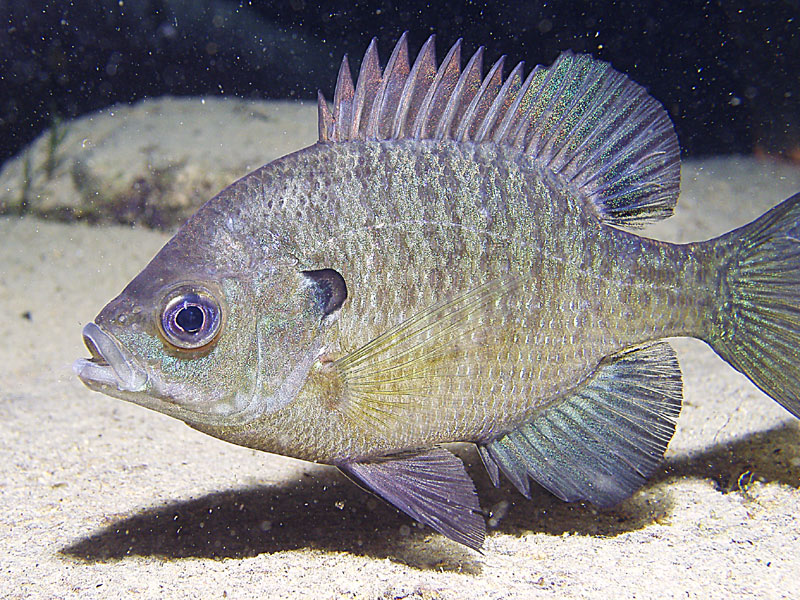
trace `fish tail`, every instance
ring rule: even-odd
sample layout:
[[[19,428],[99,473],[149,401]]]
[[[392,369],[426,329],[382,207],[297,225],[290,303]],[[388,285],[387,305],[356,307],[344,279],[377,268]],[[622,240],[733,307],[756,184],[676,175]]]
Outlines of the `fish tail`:
[[[751,223],[714,240],[728,268],[722,279],[722,301],[707,340],[724,359],[795,416],[800,418],[800,194],[796,194]]]

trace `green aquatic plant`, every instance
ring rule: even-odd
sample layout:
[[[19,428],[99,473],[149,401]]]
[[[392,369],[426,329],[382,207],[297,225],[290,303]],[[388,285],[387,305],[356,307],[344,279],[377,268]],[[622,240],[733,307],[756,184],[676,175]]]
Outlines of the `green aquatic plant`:
[[[54,115],[47,135],[44,159],[40,168],[48,180],[52,179],[60,161],[59,156],[59,149],[68,132],[68,127],[60,116]],[[22,159],[22,170],[17,212],[20,216],[29,213],[31,203],[31,195],[34,184],[34,177],[39,173],[39,169],[34,164],[33,153],[30,146],[24,152]]]
[[[57,115],[53,115],[52,121],[48,134],[46,152],[45,158],[43,166],[45,174],[48,180],[51,179],[58,164],[58,149],[67,134],[68,128],[63,119]]]
[[[20,216],[27,213],[30,205],[29,198],[32,185],[32,180],[33,172],[31,152],[30,147],[25,152],[23,156],[22,171],[22,180],[20,188],[20,196],[18,206],[18,212]]]

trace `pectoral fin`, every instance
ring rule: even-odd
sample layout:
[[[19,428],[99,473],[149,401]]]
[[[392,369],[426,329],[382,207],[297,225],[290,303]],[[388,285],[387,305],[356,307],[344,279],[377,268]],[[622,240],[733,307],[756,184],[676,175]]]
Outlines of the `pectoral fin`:
[[[526,497],[530,497],[528,476],[565,501],[587,500],[600,507],[611,506],[626,498],[642,485],[660,462],[674,432],[682,395],[681,375],[674,352],[666,342],[621,352],[605,359],[593,377],[568,397],[552,404],[534,419],[511,432],[479,448],[483,460],[496,486],[500,469]]]
[[[453,540],[477,550],[481,547],[485,536],[485,523],[481,514],[475,487],[459,458],[443,448],[434,448],[418,454],[389,457],[370,462],[350,463],[338,466],[343,472],[407,514]]]
[[[498,333],[509,319],[509,304],[504,300],[526,283],[517,276],[506,276],[480,284],[464,293],[429,306],[336,361],[332,366],[341,381],[343,402],[341,408],[351,421],[361,425],[365,431],[384,431],[397,426],[412,411],[416,418],[430,411],[443,399],[436,394],[436,387],[446,379],[453,378],[458,366],[467,362],[479,360],[481,353],[490,353]]]

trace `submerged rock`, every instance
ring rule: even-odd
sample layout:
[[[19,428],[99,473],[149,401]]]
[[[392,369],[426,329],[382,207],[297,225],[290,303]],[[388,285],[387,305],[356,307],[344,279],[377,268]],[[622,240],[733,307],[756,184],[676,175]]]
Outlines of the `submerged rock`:
[[[132,106],[118,105],[72,121],[56,123],[18,156],[4,164],[0,173],[0,214],[31,214],[68,221],[81,219],[96,223],[123,223],[168,230],[180,224],[206,201],[226,186],[255,168],[300,147],[314,143],[317,131],[316,104],[278,101],[261,102],[214,98],[163,98],[145,100]]]

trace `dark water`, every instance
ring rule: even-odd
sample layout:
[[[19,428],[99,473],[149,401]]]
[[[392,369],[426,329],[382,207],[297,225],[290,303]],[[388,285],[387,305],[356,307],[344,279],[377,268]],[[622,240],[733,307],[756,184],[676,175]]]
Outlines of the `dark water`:
[[[355,68],[371,36],[378,36],[384,61],[401,32],[408,29],[413,53],[430,33],[437,33],[439,56],[461,35],[469,52],[486,44],[488,60],[506,52],[511,60],[548,64],[564,49],[595,54],[649,88],[672,114],[684,152],[688,155],[765,152],[800,157],[800,0],[749,1],[739,0],[648,2],[483,2],[312,2],[305,0],[246,2],[227,0],[84,0],[45,2],[39,0],[0,0],[0,164],[56,120],[74,117],[119,102],[129,103],[148,96],[219,94],[253,98],[313,98],[318,87],[330,96],[341,54],[350,52]]]

